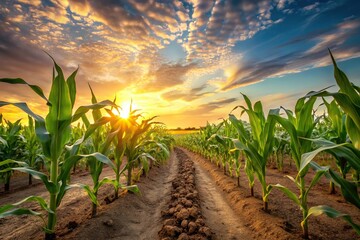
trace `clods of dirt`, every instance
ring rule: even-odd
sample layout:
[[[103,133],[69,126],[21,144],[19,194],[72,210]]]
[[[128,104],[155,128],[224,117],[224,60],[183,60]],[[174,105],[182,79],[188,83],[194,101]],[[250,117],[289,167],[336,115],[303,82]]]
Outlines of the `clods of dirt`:
[[[78,223],[75,221],[70,221],[67,225],[68,230],[72,231],[73,230],[77,227],[78,227]]]
[[[188,240],[193,240],[212,239],[214,234],[212,232],[205,224],[204,218],[201,213],[200,202],[198,191],[196,189],[194,164],[181,149],[176,148],[175,152],[179,161],[179,168],[178,173],[172,183],[171,199],[168,206],[168,210],[162,212],[164,219],[162,228],[159,232],[159,238],[163,240],[177,239]]]

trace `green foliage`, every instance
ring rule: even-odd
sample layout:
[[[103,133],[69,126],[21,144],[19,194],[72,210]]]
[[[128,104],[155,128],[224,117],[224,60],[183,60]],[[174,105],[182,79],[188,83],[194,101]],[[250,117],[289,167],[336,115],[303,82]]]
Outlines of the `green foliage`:
[[[25,138],[21,133],[22,127],[20,121],[22,120],[20,119],[14,122],[9,121],[4,119],[5,125],[1,121],[0,126],[0,134],[2,144],[0,144],[0,163],[4,163],[7,159],[15,159],[21,161],[25,159],[25,154],[23,150],[25,146],[26,142]],[[8,169],[10,170],[6,171],[2,171],[0,174],[0,182],[4,182],[5,186],[5,191],[9,191],[10,185],[10,181],[13,171],[9,168],[14,167],[18,165],[9,161],[6,165],[2,164],[0,167],[0,170]]]
[[[245,169],[250,185],[250,190],[254,187],[254,173],[262,185],[264,203],[273,187],[278,189],[293,201],[302,210],[303,218],[301,224],[305,238],[308,238],[308,219],[310,215],[325,214],[332,218],[341,217],[345,220],[359,233],[359,226],[353,222],[350,216],[339,212],[327,206],[316,206],[308,208],[308,197],[311,190],[324,175],[332,182],[341,187],[341,192],[346,200],[358,207],[360,203],[358,189],[360,171],[359,167],[360,159],[359,143],[360,137],[360,102],[359,87],[350,82],[342,71],[338,67],[330,52],[334,65],[334,75],[340,90],[335,93],[328,93],[326,89],[316,92],[311,92],[297,101],[294,112],[282,107],[276,110],[271,110],[266,119],[264,115],[261,102],[256,102],[253,107],[249,98],[243,94],[246,106],[238,106],[233,109],[242,109],[240,117],[245,113],[248,114],[250,126],[230,113],[228,120],[231,126],[209,124],[197,134],[189,134],[176,139],[176,143],[208,158],[219,166],[220,160],[223,166],[231,161],[228,149],[231,145],[229,141],[231,138],[233,149],[229,151],[238,159],[241,152],[246,158]],[[270,154],[275,153],[279,169],[281,169],[281,154],[289,149],[298,171],[297,177],[287,176],[299,188],[299,194],[295,193],[288,188],[279,184],[266,185],[266,164]],[[314,162],[315,156],[324,151],[332,155],[335,159],[342,177],[329,167],[323,167]],[[317,97],[322,97],[327,110],[327,115],[316,117],[314,107]],[[356,175],[355,182],[350,182],[344,178],[351,167]],[[310,169],[316,171],[310,183],[305,183],[305,177]],[[223,129],[236,129],[236,136],[231,131],[227,132]],[[329,103],[324,97],[334,97]],[[284,111],[286,117],[279,115],[280,110]]]
[[[271,189],[268,185],[266,181],[266,167],[268,159],[273,150],[274,138],[275,119],[271,116],[278,114],[279,110],[275,109],[270,111],[268,116],[266,119],[263,110],[262,103],[258,100],[253,107],[250,100],[247,96],[243,94],[244,99],[246,103],[247,107],[239,106],[243,111],[247,113],[251,126],[252,138],[246,138],[240,137],[241,140],[235,139],[234,141],[235,149],[242,151],[244,151],[247,156],[253,170],[262,186],[262,193],[264,205],[264,210],[268,212],[268,199]],[[237,131],[244,133],[243,126]],[[240,126],[239,121],[237,121],[237,126]]]
[[[21,109],[34,119],[35,123],[35,132],[38,140],[41,144],[43,154],[46,159],[45,163],[50,171],[48,175],[32,169],[28,166],[17,168],[7,168],[10,170],[18,170],[32,175],[33,177],[41,179],[45,185],[50,195],[48,218],[47,226],[43,228],[48,236],[54,235],[56,223],[56,211],[62,200],[66,192],[74,186],[68,184],[67,180],[71,169],[76,162],[85,157],[94,157],[100,161],[110,161],[107,157],[99,153],[84,155],[76,155],[81,143],[88,138],[93,128],[72,146],[66,146],[69,142],[71,138],[71,123],[75,121],[91,109],[99,109],[113,102],[107,101],[97,104],[80,107],[72,114],[75,101],[76,89],[75,78],[77,71],[75,71],[65,80],[62,70],[54,60],[54,67],[52,83],[50,93],[48,98],[44,97],[43,92],[40,87],[29,84],[21,79],[12,79],[6,78],[0,79],[0,82],[15,84],[25,84],[31,87],[34,92],[47,101],[49,108],[48,113],[45,119],[31,111],[26,103],[13,103],[0,101],[0,107],[8,105],[13,105]],[[24,211],[21,209],[3,209],[0,213],[3,217],[10,214],[32,214],[32,211]],[[92,200],[97,200],[88,192]],[[87,186],[80,186],[86,190]]]

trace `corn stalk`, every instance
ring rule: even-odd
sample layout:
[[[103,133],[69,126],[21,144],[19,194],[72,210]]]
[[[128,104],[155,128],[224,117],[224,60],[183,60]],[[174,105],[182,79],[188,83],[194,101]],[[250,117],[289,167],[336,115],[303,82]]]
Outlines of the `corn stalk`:
[[[264,211],[268,212],[268,199],[271,189],[268,185],[266,181],[266,165],[269,157],[272,152],[273,147],[275,120],[270,116],[275,115],[280,111],[277,109],[270,110],[270,111],[268,116],[266,120],[263,110],[262,104],[260,101],[256,102],[253,107],[250,100],[247,96],[243,94],[244,99],[247,105],[247,108],[243,106],[237,106],[244,110],[242,113],[246,112],[248,114],[252,132],[252,138],[248,137],[244,137],[241,142],[237,139],[234,139],[234,143],[235,149],[245,152],[248,158],[249,162],[257,177],[262,187],[262,195],[264,206]],[[240,132],[243,132],[242,128]],[[232,122],[237,122],[233,120]]]
[[[32,117],[35,121],[35,130],[37,137],[41,144],[44,155],[46,157],[49,171],[48,175],[32,169],[23,162],[23,167],[10,168],[2,171],[7,171],[16,170],[30,174],[35,178],[40,179],[44,184],[50,195],[50,199],[48,204],[42,197],[33,196],[14,204],[9,204],[0,208],[0,217],[4,217],[10,215],[19,215],[28,214],[38,216],[42,214],[26,209],[17,207],[25,201],[33,201],[38,202],[42,209],[48,212],[47,224],[43,228],[45,232],[45,239],[53,239],[56,237],[55,232],[57,209],[61,202],[66,192],[73,187],[80,187],[87,191],[92,201],[97,203],[95,196],[88,191],[89,187],[82,184],[77,184],[69,185],[67,182],[71,169],[76,162],[83,158],[94,157],[98,160],[105,162],[110,161],[107,157],[100,153],[96,153],[85,155],[76,155],[80,145],[90,134],[88,134],[71,146],[65,146],[70,139],[71,131],[71,123],[76,121],[87,112],[92,109],[99,109],[105,106],[111,105],[112,101],[105,101],[96,104],[80,107],[72,114],[76,96],[76,88],[75,77],[78,71],[76,70],[65,80],[62,70],[54,60],[54,66],[51,90],[48,98],[44,95],[43,91],[40,87],[28,83],[24,80],[20,78],[1,78],[0,82],[12,84],[20,84],[29,86],[35,93],[45,100],[49,108],[48,114],[45,119],[32,111],[25,102],[13,103],[0,101],[0,107],[8,105],[13,105],[19,108]],[[9,159],[8,163],[17,161]],[[67,154],[63,155],[64,151]]]

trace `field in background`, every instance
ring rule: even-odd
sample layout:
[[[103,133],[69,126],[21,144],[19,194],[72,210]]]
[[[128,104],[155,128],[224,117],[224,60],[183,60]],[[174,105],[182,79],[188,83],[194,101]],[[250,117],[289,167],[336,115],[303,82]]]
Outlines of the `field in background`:
[[[187,134],[198,133],[199,131],[199,129],[188,129],[190,130],[184,129],[172,129],[168,130],[168,133],[172,135],[182,135]]]

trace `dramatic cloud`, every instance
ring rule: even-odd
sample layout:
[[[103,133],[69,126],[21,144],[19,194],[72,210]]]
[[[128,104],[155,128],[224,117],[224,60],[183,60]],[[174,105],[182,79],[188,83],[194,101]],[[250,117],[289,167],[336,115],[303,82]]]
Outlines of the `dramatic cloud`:
[[[208,115],[212,114],[212,111],[222,108],[236,101],[238,99],[236,98],[231,98],[227,99],[222,99],[211,102],[194,107],[191,109],[185,110],[180,113],[182,115],[192,116],[200,114],[201,115]]]
[[[279,76],[289,73],[298,72],[314,67],[326,66],[326,65],[330,64],[330,61],[327,49],[328,48],[335,52],[338,60],[352,58],[360,56],[360,45],[356,42],[349,41],[353,36],[360,32],[360,19],[339,23],[334,29],[328,29],[325,31],[319,31],[310,33],[303,37],[290,40],[290,41],[284,45],[293,44],[300,44],[305,40],[314,43],[313,46],[306,51],[294,51],[286,55],[280,55],[275,59],[271,59],[264,61],[250,61],[244,64],[234,73],[228,78],[221,90],[227,90],[256,83],[270,77]]]
[[[141,107],[164,117],[164,122],[174,125],[178,122],[186,126],[204,124],[208,118],[215,120],[227,114],[227,105],[235,101],[244,87],[257,84],[257,96],[275,100],[281,96],[293,100],[290,96],[281,92],[269,94],[261,85],[268,78],[278,78],[329,65],[327,47],[331,49],[338,60],[349,60],[360,56],[360,5],[357,0],[319,1],[271,0],[242,0],[238,1],[212,0],[77,0],[2,0],[0,6],[0,77],[21,77],[44,88],[47,93],[51,83],[52,60],[45,53],[50,54],[63,68],[66,76],[80,66],[77,79],[78,89],[78,104],[87,104],[89,99],[88,82],[92,85],[99,99],[112,98],[116,95],[120,102],[134,98]],[[41,101],[26,88],[14,88],[10,85],[0,84],[0,95],[7,99],[32,102],[31,106],[41,113],[44,109]],[[181,116],[197,115],[198,122],[190,122]],[[0,112],[9,112],[13,118],[16,112],[13,108],[5,109],[1,108]]]
[[[191,89],[187,91],[183,91],[178,89],[177,90],[173,90],[166,92],[161,95],[163,99],[168,100],[166,101],[180,100],[184,100],[190,102],[201,97],[202,96],[211,94],[213,92],[203,91],[208,87],[207,84],[203,84],[203,85]]]

